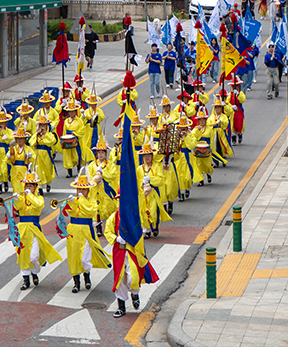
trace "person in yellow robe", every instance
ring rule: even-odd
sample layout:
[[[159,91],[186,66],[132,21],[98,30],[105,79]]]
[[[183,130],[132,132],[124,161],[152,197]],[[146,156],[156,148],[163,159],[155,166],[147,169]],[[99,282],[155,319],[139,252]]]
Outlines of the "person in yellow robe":
[[[146,132],[146,136],[150,139],[151,137],[153,142],[156,146],[157,144],[156,149],[158,148],[159,138],[159,131],[161,128],[161,119],[162,121],[161,115],[157,110],[155,107],[150,105],[150,111],[148,115],[145,117],[149,119],[150,123],[147,127]]]
[[[93,177],[93,181],[97,184],[90,189],[90,197],[95,199],[97,203],[97,209],[94,216],[93,220],[94,220],[93,224],[97,229],[97,234],[99,237],[103,235],[102,232],[102,222],[109,218],[110,215],[117,210],[117,206],[114,197],[116,196],[116,192],[111,184],[115,180],[117,176],[117,169],[114,163],[107,159],[107,152],[110,148],[106,144],[105,139],[98,142],[97,146],[92,149],[95,150],[95,160],[89,164],[88,168],[90,177]]]
[[[89,97],[90,93],[89,89],[85,87],[84,86],[84,79],[83,75],[81,75],[81,79],[80,81],[80,76],[77,74],[74,79],[74,81],[73,81],[76,85],[75,89],[72,92],[72,97],[75,101],[79,103],[82,110],[83,109],[85,111],[87,107],[86,106],[85,102],[88,97]]]
[[[30,286],[30,274],[36,287],[39,283],[39,279],[37,274],[40,272],[40,267],[44,265],[46,261],[51,264],[58,260],[63,260],[59,254],[48,241],[43,234],[42,228],[39,222],[41,212],[44,207],[44,201],[43,197],[38,195],[38,187],[37,186],[40,182],[35,171],[31,173],[27,171],[24,178],[20,183],[25,184],[24,195],[16,193],[14,195],[15,200],[14,201],[15,208],[19,211],[20,219],[18,226],[21,242],[25,248],[17,249],[17,262],[20,267],[20,273],[23,277],[23,283],[20,290],[27,290]]]
[[[122,116],[125,110],[125,106],[127,101],[126,90],[127,89],[123,86],[122,90],[118,93],[117,100],[116,99],[117,104],[121,107],[120,116],[122,119]],[[135,102],[138,98],[138,93],[135,88],[131,88],[130,91],[130,104],[132,108],[133,108],[136,113],[137,110],[136,104]]]
[[[39,194],[43,196],[43,186],[41,186],[46,184],[46,190],[48,194],[51,189],[51,184],[55,176],[55,165],[54,161],[52,157],[52,148],[56,141],[55,137],[49,130],[49,124],[52,122],[48,118],[44,116],[40,116],[38,123],[38,129],[37,133],[33,135],[29,141],[30,145],[33,149],[35,151],[37,160],[36,162],[37,170],[37,174],[41,182],[39,189]]]
[[[195,120],[196,117],[200,107],[204,107],[204,109],[207,115],[208,115],[208,111],[206,107],[209,101],[209,96],[205,91],[204,93],[204,88],[206,84],[201,81],[200,79],[196,79],[193,83],[194,89],[195,87],[195,92],[191,95],[191,99],[189,102],[189,106],[192,107],[193,112],[192,113],[190,119],[191,119],[193,123],[192,128],[197,125],[197,120]]]
[[[83,139],[84,131],[84,124],[81,118],[77,117],[77,111],[80,107],[80,105],[74,103],[74,99],[70,99],[67,106],[65,106],[64,110],[69,112],[69,117],[64,121],[63,135],[71,135],[76,136],[77,140],[77,146],[72,148],[67,148],[63,147],[63,164],[64,168],[68,170],[68,174],[66,178],[72,177],[72,169],[76,164],[79,172],[82,163],[88,162],[94,159],[94,156],[92,152],[85,144]]]
[[[68,203],[70,208],[66,211],[70,214],[70,222],[67,228],[67,233],[70,235],[66,240],[68,268],[70,273],[73,277],[74,285],[71,293],[78,293],[80,289],[80,274],[83,272],[85,287],[88,291],[91,287],[90,272],[92,268],[104,268],[106,269],[111,266],[110,260],[106,257],[105,252],[100,245],[99,240],[93,226],[93,219],[97,206],[96,200],[88,196],[90,188],[94,186],[95,182],[89,181],[87,174],[82,176],[82,167],[76,180],[70,184],[70,186],[77,189],[77,196],[71,195],[70,194]]]
[[[52,121],[51,122],[50,124],[51,130],[56,132],[56,129],[59,123],[59,114],[55,109],[51,107],[51,104],[55,99],[56,98],[47,91],[44,91],[43,96],[39,98],[39,102],[43,104],[43,108],[40,108],[34,115],[33,119],[34,119],[36,123],[36,125],[39,120],[40,116],[47,116],[45,117]]]
[[[180,104],[176,105],[176,106],[170,114],[170,116],[173,120],[174,122],[178,122],[181,117],[183,114],[181,113],[184,113],[190,120],[195,113],[195,108],[194,104],[191,104],[190,102],[192,98],[191,97],[186,91],[183,91],[183,96],[182,93],[176,97],[178,98],[176,99],[180,100]]]
[[[120,170],[121,158],[121,154],[123,135],[123,128],[121,127],[117,133],[112,136],[117,139],[117,141],[114,145],[114,146],[111,150],[109,156],[109,161],[115,164],[116,176],[115,180],[111,183],[111,185],[117,193],[120,186]]]
[[[181,140],[181,147],[180,160],[176,161],[176,166],[178,174],[180,186],[181,197],[178,201],[182,202],[190,197],[190,190],[192,186],[192,183],[197,183],[203,181],[203,176],[200,171],[198,167],[197,162],[194,156],[192,151],[193,147],[193,143],[191,133],[189,129],[192,125],[192,121],[185,116],[181,117],[177,127],[180,128]]]
[[[144,142],[145,133],[146,131],[146,127],[144,127],[141,131],[141,126],[143,126],[145,122],[145,121],[140,119],[140,108],[137,115],[136,113],[132,118],[131,123],[133,135],[135,154],[136,152],[136,166],[141,165],[143,161],[142,155],[139,152],[141,149]]]
[[[27,132],[31,134],[31,136],[35,134],[37,130],[36,129],[36,123],[34,119],[30,117],[30,114],[34,111],[34,107],[30,105],[26,102],[22,102],[22,104],[15,110],[21,115],[14,122],[14,126],[15,124],[16,128],[23,127]]]
[[[64,110],[64,108],[68,103],[70,99],[71,94],[73,90],[73,89],[69,83],[70,82],[66,82],[64,85],[64,96],[63,93],[63,87],[60,87],[59,90],[60,91],[62,96],[59,97],[57,101],[54,109],[56,110],[59,115],[59,122],[56,130],[59,138],[63,135],[63,131],[64,123],[65,119],[68,118],[68,112]]]
[[[232,106],[230,102],[227,102],[227,99],[228,95],[226,90],[224,88],[224,93],[222,89],[219,92],[219,94],[224,102],[225,104],[223,108],[222,106],[222,112],[227,116],[228,120],[228,126],[226,130],[225,131],[226,136],[229,143],[230,147],[232,146],[232,134],[231,130],[233,126],[234,116],[234,110],[238,109],[237,108],[237,106]]]
[[[17,193],[21,194],[24,190],[24,183],[21,183],[24,177],[29,164],[30,162],[34,163],[36,156],[34,152],[30,147],[26,145],[26,138],[30,137],[30,134],[25,132],[24,128],[21,127],[17,129],[17,131],[12,134],[15,139],[15,146],[11,146],[9,152],[7,152],[6,159],[7,164],[11,165],[11,184],[13,189],[13,193],[17,192]]]
[[[7,164],[6,159],[6,155],[9,149],[9,145],[10,143],[13,139],[13,131],[7,127],[7,122],[12,119],[12,116],[8,115],[4,107],[1,107],[0,110],[0,194],[2,194],[2,183],[4,183],[4,191],[8,193],[8,180],[9,176]]]
[[[171,115],[172,110],[171,109],[172,104],[174,104],[174,101],[171,101],[167,95],[163,95],[161,102],[159,105],[160,106],[162,106],[162,121],[160,122],[169,123],[174,123],[174,121]]]
[[[85,127],[84,135],[83,139],[88,148],[92,149],[92,147],[95,147],[102,133],[101,123],[105,117],[103,110],[96,106],[103,100],[92,90],[91,95],[86,99],[86,103],[90,106],[85,111],[83,115],[83,120]]]
[[[230,157],[234,155],[234,153],[227,139],[225,131],[228,127],[229,121],[226,115],[222,112],[224,105],[225,107],[225,102],[221,100],[221,97],[218,93],[215,97],[215,101],[213,105],[212,103],[213,108],[212,112],[207,121],[207,124],[213,128],[214,132],[214,140],[211,145],[213,151],[217,152],[219,154],[223,157],[227,156]],[[219,167],[219,162],[217,159],[213,159],[215,167]],[[226,163],[222,163],[225,168]]]
[[[164,208],[160,196],[159,188],[164,184],[164,180],[163,171],[160,169],[158,164],[153,162],[153,154],[157,151],[152,148],[150,143],[146,143],[140,152],[143,156],[143,164],[137,167],[137,175],[139,195],[139,201],[141,222],[145,240],[151,237],[151,230],[156,238],[159,233],[159,227],[160,221],[163,222],[171,220]]]

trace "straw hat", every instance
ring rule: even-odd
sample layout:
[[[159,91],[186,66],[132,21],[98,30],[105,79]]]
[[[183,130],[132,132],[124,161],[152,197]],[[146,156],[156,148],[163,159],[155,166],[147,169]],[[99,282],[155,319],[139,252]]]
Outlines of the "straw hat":
[[[215,96],[214,94],[214,104],[210,105],[213,106],[225,106],[226,104],[225,102],[221,100],[221,98],[220,94],[216,94]]]
[[[39,120],[36,122],[39,124],[47,124],[51,123],[51,119],[50,121],[45,115],[40,115]]]
[[[160,114],[155,109],[151,107],[150,110],[149,114],[145,117],[147,118],[159,118],[160,116]]]
[[[138,113],[139,114],[135,114],[132,118],[131,123],[132,126],[140,126],[144,124],[145,122],[145,121],[140,119],[140,114],[139,116],[140,110],[139,108]]]
[[[163,106],[170,105],[174,104],[174,101],[171,101],[167,95],[163,95],[161,102],[159,105],[159,106]]]
[[[149,143],[147,143],[143,145],[141,150],[137,152],[139,153],[137,154],[154,154],[152,153],[157,152],[157,150],[152,148],[151,144]]]
[[[117,133],[112,137],[117,138],[123,138],[123,127],[121,127],[118,133]]]
[[[19,107],[17,107],[16,111],[21,114],[29,114],[33,112],[34,109],[35,108],[27,103],[23,102],[22,103]]]
[[[48,91],[44,91],[43,95],[39,100],[39,102],[44,103],[48,103],[53,101],[54,99],[55,101],[55,97],[51,95]]]
[[[231,86],[243,84],[243,82],[237,75],[236,78],[236,82],[234,77],[230,83],[228,83],[228,86]]]
[[[107,146],[106,142],[104,141],[106,140],[101,140],[103,141],[98,141],[97,145],[95,146],[97,147],[93,147],[92,150],[97,150],[95,151],[100,150],[110,150],[111,148]]]
[[[205,109],[204,107],[200,107],[198,111],[197,116],[194,118],[197,119],[203,118],[207,119],[209,117],[207,113],[206,114]]]
[[[15,132],[11,135],[13,135],[13,137],[20,138],[24,138],[32,136],[29,134],[31,133],[25,132],[25,131],[23,127],[19,127],[17,130],[17,132]]]
[[[177,127],[181,127],[182,128],[191,126],[193,123],[192,119],[191,121],[187,116],[181,116],[181,117],[178,124],[177,123]]]
[[[100,97],[96,94],[91,94],[90,97],[86,98],[85,102],[88,104],[97,104],[101,102],[102,101],[101,97]]]
[[[87,175],[79,175],[75,181],[70,184],[71,187],[76,188],[88,188],[88,189],[93,187],[94,185],[95,187],[95,182],[91,181],[90,183]]]
[[[68,103],[64,108],[65,111],[72,111],[77,110],[81,107],[80,106],[79,104],[75,104],[74,99],[70,99]]]
[[[21,183],[39,183],[42,181],[40,180],[39,180],[37,175],[36,172],[31,172],[28,170],[25,174],[25,175],[24,179],[20,180]]]
[[[12,116],[8,114],[7,113],[5,108],[3,106],[2,109],[0,112],[0,123],[5,122],[6,122],[12,119]]]

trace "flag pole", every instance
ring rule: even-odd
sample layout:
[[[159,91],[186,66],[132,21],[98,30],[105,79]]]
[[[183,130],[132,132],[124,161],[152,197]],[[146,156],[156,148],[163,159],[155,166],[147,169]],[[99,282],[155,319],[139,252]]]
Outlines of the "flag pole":
[[[219,29],[219,30],[221,33],[221,70],[220,79],[222,79],[222,97],[222,101],[224,101],[224,97],[225,83],[225,68],[226,50],[226,44],[225,47],[225,57],[224,57],[223,56],[222,52],[224,44],[222,39],[227,37],[226,32],[227,31],[226,27],[224,23],[222,23]],[[224,64],[224,74],[222,71],[222,67]],[[222,61],[223,59],[224,58],[224,61],[224,62]],[[221,75],[222,73],[222,77]]]

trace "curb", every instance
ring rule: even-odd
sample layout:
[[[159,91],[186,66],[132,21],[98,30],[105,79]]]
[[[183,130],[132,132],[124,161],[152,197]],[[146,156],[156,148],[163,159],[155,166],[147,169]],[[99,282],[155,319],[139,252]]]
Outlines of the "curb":
[[[169,343],[172,347],[206,347],[206,346],[197,341],[193,340],[184,333],[182,328],[185,317],[191,305],[198,301],[198,299],[186,299],[178,308],[175,313],[168,327],[167,332],[167,339]],[[251,194],[242,208],[243,212],[243,221],[247,215],[249,210],[267,181],[283,154],[287,145],[285,140],[283,144],[270,164],[253,190]],[[224,257],[226,253],[230,243],[232,239],[231,234],[232,227],[231,225],[220,242],[218,249],[220,249],[220,256]],[[228,238],[228,241],[222,241],[226,238]],[[200,247],[204,246],[202,244]],[[205,273],[202,275],[205,276]]]

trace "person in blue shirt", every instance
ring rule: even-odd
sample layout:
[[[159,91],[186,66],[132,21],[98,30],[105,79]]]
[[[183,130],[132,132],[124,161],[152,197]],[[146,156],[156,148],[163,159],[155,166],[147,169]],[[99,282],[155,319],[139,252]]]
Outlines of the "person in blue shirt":
[[[190,56],[191,56],[192,60],[196,60],[196,54],[195,43],[196,42],[192,41],[190,43],[190,48],[187,48],[184,55],[186,59],[187,62],[187,57]]]
[[[175,67],[176,57],[176,51],[175,53],[172,49],[173,47],[171,43],[168,43],[167,47],[167,51],[164,52],[162,56],[162,58],[164,61],[164,66],[165,78],[167,86],[168,87],[170,86],[171,90],[173,88],[174,78]]]
[[[253,79],[253,75],[255,68],[254,63],[255,51],[251,45],[251,41],[247,41],[250,43],[251,51],[247,50],[247,56],[249,63],[247,67],[248,71],[247,89],[247,91],[251,91]]]
[[[245,67],[241,66],[240,65],[237,69],[236,75],[242,80],[243,84],[241,86],[241,91],[246,95],[247,86],[248,78],[248,65],[250,64],[247,58],[244,58],[245,62],[246,62]]]
[[[162,59],[161,54],[157,52],[157,45],[158,44],[154,43],[151,46],[151,53],[146,56],[145,62],[150,65],[149,66],[148,71],[150,84],[151,94],[150,98],[154,98],[155,88],[156,86],[157,98],[160,98],[160,77],[161,71],[160,66],[162,62]]]
[[[274,85],[275,91],[275,97],[279,97],[279,78],[278,63],[275,56],[274,44],[275,43],[271,42],[268,45],[268,50],[264,58],[264,63],[267,67],[266,71],[267,81],[266,79],[267,91],[267,99],[270,100],[273,98],[272,93],[272,85]]]
[[[217,38],[215,37],[214,36],[211,40],[210,48],[211,48],[213,54],[213,58],[211,64],[210,71],[210,75],[212,79],[212,83],[217,83],[218,81],[219,60],[219,53],[220,49],[218,44],[217,42]]]

